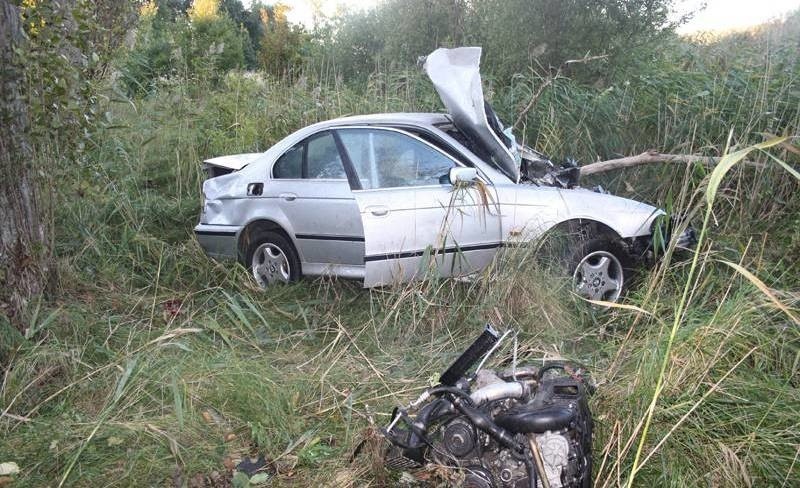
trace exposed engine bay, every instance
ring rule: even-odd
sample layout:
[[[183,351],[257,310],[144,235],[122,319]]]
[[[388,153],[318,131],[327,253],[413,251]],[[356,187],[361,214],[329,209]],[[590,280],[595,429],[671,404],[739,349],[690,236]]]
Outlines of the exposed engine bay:
[[[538,152],[526,146],[520,146],[521,164],[521,177],[520,181],[523,183],[530,183],[541,186],[549,186],[568,189],[574,188],[579,186],[580,174],[580,168],[574,160],[568,160],[558,168],[550,159]],[[595,188],[594,191],[603,192],[602,189]]]
[[[385,466],[397,470],[415,470],[432,465],[450,468],[460,486],[475,488],[534,488],[591,487],[592,453],[592,420],[587,401],[587,384],[579,370],[563,363],[550,362],[538,367],[527,366],[498,371],[480,368],[486,359],[497,347],[502,337],[489,325],[483,333],[440,378],[440,384],[427,390],[406,408],[395,408],[391,423],[383,432],[390,445],[385,455]],[[465,374],[480,358],[484,358],[474,374]]]

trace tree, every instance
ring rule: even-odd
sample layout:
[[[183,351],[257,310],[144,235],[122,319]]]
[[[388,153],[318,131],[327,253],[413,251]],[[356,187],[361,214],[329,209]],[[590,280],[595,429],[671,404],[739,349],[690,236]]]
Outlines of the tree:
[[[580,65],[580,73],[569,72],[569,76],[591,81],[620,69],[625,69],[653,52],[653,46],[671,32],[673,27],[685,19],[672,19],[670,12],[675,0],[385,0],[372,9],[348,14],[337,22],[317,30],[317,42],[323,45],[322,53],[333,56],[335,63],[347,77],[362,78],[380,67],[413,65],[419,56],[426,55],[438,47],[452,47],[460,45],[475,45],[484,47],[483,72],[506,84],[518,73],[528,74],[531,67],[546,72],[552,67],[559,67],[567,60],[583,58],[588,54],[606,56],[607,62]]]
[[[260,12],[264,31],[260,44],[259,58],[262,66],[267,72],[277,75],[283,74],[288,68],[301,61],[300,51],[303,40],[303,33],[301,28],[288,24],[287,14],[291,8],[279,2],[271,6],[263,7]]]
[[[219,18],[219,12],[220,4],[219,0],[194,0],[191,7],[187,12],[189,19],[194,22],[203,21],[212,21]]]
[[[240,0],[222,0],[220,3],[220,11],[226,14],[236,25],[240,30],[243,29],[247,35],[242,37],[245,65],[247,69],[256,69],[258,66],[258,61],[257,54],[260,48],[261,39],[264,33],[264,26],[261,20],[260,13],[264,6],[260,1],[256,0],[250,2],[250,8],[246,9]]]
[[[178,11],[163,13],[161,9],[174,7],[165,0],[149,3],[141,10],[134,44],[120,65],[123,82],[131,93],[146,93],[155,88],[158,79],[179,76],[194,77],[216,83],[228,70],[242,68],[245,63],[245,50],[250,47],[248,33],[236,25],[221,6],[219,0],[194,0],[184,14]]]
[[[108,73],[108,69],[115,55],[124,42],[128,31],[133,27],[137,19],[137,10],[144,5],[141,0],[94,0],[88,4],[88,16],[87,23],[91,23],[94,28],[86,30],[84,34],[88,37],[87,42],[93,46],[96,60],[92,65],[88,76],[93,79],[103,79]]]
[[[483,46],[487,67],[495,75],[507,81],[514,73],[526,73],[529,67],[555,68],[568,60],[582,58],[587,54],[608,56],[607,64],[594,63],[580,66],[592,79],[601,74],[597,71],[604,66],[603,72],[624,67],[636,61],[638,55],[664,36],[675,26],[669,15],[675,0],[595,0],[590,2],[583,0],[474,0],[469,17],[468,42]],[[574,77],[577,73],[568,73]]]
[[[243,42],[247,35],[241,32],[238,26],[228,17],[224,11],[220,12],[220,0],[194,0],[191,7],[188,11],[189,29],[185,30],[180,40],[182,52],[184,56],[186,65],[193,74],[200,74],[209,79],[215,79],[224,73],[232,69],[241,68],[244,64],[244,49]]]
[[[29,137],[29,122],[24,90],[25,80],[25,69],[17,53],[25,41],[19,9],[5,0],[0,0],[0,175],[0,256],[0,306],[13,321],[17,321],[20,313],[29,298],[43,292],[49,268],[49,235],[47,227],[40,218],[35,179],[31,162],[32,152]]]

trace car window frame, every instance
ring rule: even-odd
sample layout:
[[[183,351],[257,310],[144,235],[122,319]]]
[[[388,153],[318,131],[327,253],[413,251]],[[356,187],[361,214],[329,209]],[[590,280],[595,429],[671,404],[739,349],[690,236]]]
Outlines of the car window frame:
[[[340,126],[327,129],[334,133],[335,138],[340,145],[340,151],[344,156],[343,161],[348,175],[352,172],[354,181],[351,181],[351,189],[353,192],[374,191],[395,191],[399,189],[440,188],[444,186],[452,186],[452,183],[443,183],[414,186],[397,186],[381,188],[362,188],[360,180],[347,150],[341,142],[341,139],[337,131],[342,130],[354,129],[365,130],[379,130],[398,133],[408,137],[430,148],[444,157],[454,163],[454,167],[468,167],[435,145],[407,131],[398,128],[392,127],[365,125],[354,125],[350,126]]]
[[[343,148],[337,136],[331,128],[326,128],[311,134],[291,146],[275,159],[270,166],[269,174],[270,180],[276,181],[309,182],[347,182],[351,185],[351,176],[352,168],[348,168],[348,165],[342,153]],[[308,178],[308,144],[318,138],[323,137],[329,134],[331,135],[337,148],[337,151],[345,173],[345,178]],[[302,146],[301,173],[301,178],[285,178],[275,177],[274,172],[275,166],[281,158],[290,151],[298,146]]]

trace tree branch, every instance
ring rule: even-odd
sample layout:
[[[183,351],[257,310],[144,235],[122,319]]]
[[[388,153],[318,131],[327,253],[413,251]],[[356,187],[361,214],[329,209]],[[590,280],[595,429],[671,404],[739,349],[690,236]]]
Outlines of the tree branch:
[[[534,106],[546,88],[554,83],[557,79],[561,78],[561,74],[564,68],[574,64],[585,63],[601,59],[605,59],[609,55],[604,55],[590,56],[588,52],[582,59],[574,59],[565,61],[555,72],[550,74],[542,79],[542,83],[532,95],[530,100],[526,106],[521,110],[512,127],[515,129],[519,126],[527,114]]]
[[[603,161],[588,164],[580,167],[581,176],[587,176],[619,169],[623,169],[646,164],[661,163],[674,163],[685,164],[700,163],[710,167],[718,164],[721,159],[720,157],[715,157],[696,155],[666,154],[660,153],[655,150],[651,150],[638,155]],[[763,167],[763,164],[749,162],[745,162],[746,166],[759,167]]]

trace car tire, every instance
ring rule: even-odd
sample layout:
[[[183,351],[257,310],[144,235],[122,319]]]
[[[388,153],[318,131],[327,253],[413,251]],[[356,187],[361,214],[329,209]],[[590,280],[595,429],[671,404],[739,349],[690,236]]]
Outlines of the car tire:
[[[301,276],[299,259],[296,250],[288,238],[279,232],[271,231],[257,231],[251,238],[245,257],[244,265],[249,269],[257,285],[263,289],[278,284],[297,281]]]
[[[619,241],[607,236],[590,236],[584,239],[574,242],[567,263],[566,271],[571,280],[572,291],[582,298],[611,302],[617,302],[630,284],[634,276],[634,269],[631,265],[631,260],[628,253]]]

